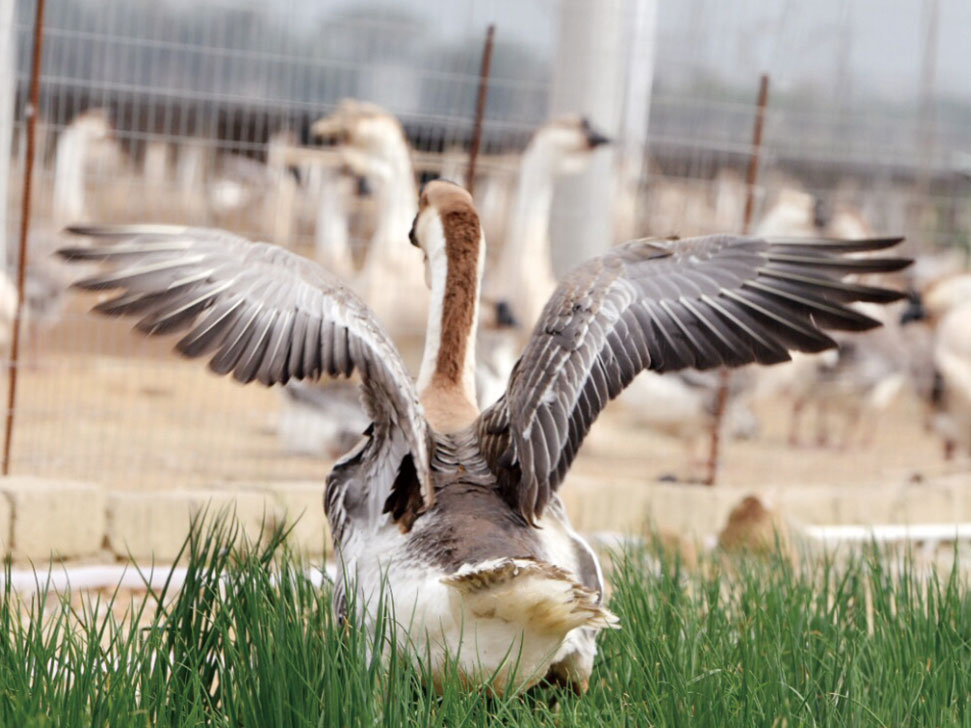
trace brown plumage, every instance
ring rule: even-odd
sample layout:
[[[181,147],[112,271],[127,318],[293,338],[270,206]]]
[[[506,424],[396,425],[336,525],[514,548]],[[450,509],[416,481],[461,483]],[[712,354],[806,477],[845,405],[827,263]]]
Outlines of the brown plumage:
[[[447,255],[449,261],[442,315],[441,346],[438,353],[436,375],[441,378],[440,385],[458,384],[469,341],[468,332],[473,328],[476,304],[465,292],[477,289],[479,246],[481,232],[478,219],[470,205],[460,206],[447,197],[438,207],[444,229]]]

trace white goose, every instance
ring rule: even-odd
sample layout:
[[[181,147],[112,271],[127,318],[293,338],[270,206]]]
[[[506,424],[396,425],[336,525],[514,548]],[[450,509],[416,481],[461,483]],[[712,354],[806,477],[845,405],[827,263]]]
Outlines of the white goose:
[[[90,219],[91,201],[87,194],[88,175],[94,167],[103,175],[121,160],[121,151],[113,137],[113,131],[106,110],[92,109],[78,114],[59,135],[55,150],[51,221],[31,227],[28,242],[29,256],[25,276],[25,305],[23,311],[24,324],[21,330],[29,364],[34,367],[40,358],[38,352],[40,329],[54,326],[61,318],[65,296],[65,287],[69,280],[65,265],[53,256],[54,251],[65,243],[61,230],[65,224],[85,222]],[[15,278],[0,273],[0,349],[10,347],[17,309],[18,293]],[[16,271],[18,252],[14,245],[7,248],[6,270]]]
[[[802,443],[801,428],[803,416],[807,410],[814,409],[816,418],[816,444],[820,446],[834,445],[846,450],[855,442],[861,445],[871,444],[878,428],[879,414],[893,403],[906,381],[907,345],[897,324],[876,301],[852,305],[860,313],[881,321],[882,327],[858,337],[837,336],[838,349],[813,356],[796,356],[790,364],[762,373],[753,396],[756,400],[783,394],[792,400],[788,444],[795,446]],[[874,232],[856,209],[841,204],[834,206],[825,200],[795,189],[782,189],[777,201],[760,224],[756,233],[762,236],[819,236],[837,239],[864,239],[873,237]],[[840,435],[834,435],[834,424],[843,421]],[[859,426],[865,421],[872,423],[862,431]]]
[[[842,273],[897,270],[910,262],[899,258],[852,259],[844,254],[890,248],[897,239],[798,244],[724,235],[670,242],[635,240],[577,268],[557,287],[511,376],[504,397],[480,414],[473,385],[478,294],[485,255],[483,234],[470,196],[457,186],[439,180],[424,187],[410,238],[420,248],[431,293],[424,354],[417,382],[411,379],[396,348],[371,310],[339,280],[315,264],[278,247],[215,230],[78,227],[73,232],[103,238],[96,246],[61,250],[68,260],[104,262],[109,270],[78,282],[80,288],[121,292],[94,307],[103,314],[137,316],[139,330],[148,334],[183,333],[175,348],[187,357],[207,357],[212,371],[270,385],[294,379],[359,374],[364,404],[372,423],[359,445],[336,464],[327,481],[325,503],[339,565],[334,595],[337,614],[373,631],[380,597],[393,610],[400,650],[424,661],[437,682],[449,656],[470,688],[496,676],[491,688],[499,692],[525,688],[546,676],[585,689],[592,669],[596,632],[618,622],[602,603],[602,574],[594,553],[571,527],[557,492],[594,418],[640,371],[786,361],[789,348],[818,351],[835,345],[818,327],[859,329],[877,323],[846,307],[845,302],[888,297],[885,290],[840,282]]]
[[[506,227],[507,232],[495,273],[489,276],[486,287],[491,300],[506,301],[512,308],[512,315],[529,331],[538,319],[543,307],[557,285],[551,259],[549,230],[555,180],[560,176],[579,173],[590,163],[592,150],[610,142],[608,138],[592,127],[586,118],[574,115],[568,115],[547,122],[534,133],[522,156],[511,214]]]
[[[83,222],[89,220],[89,202],[86,197],[85,180],[89,165],[101,156],[98,152],[103,151],[109,154],[119,154],[112,141],[112,129],[106,112],[102,110],[90,110],[76,116],[59,136],[56,147],[53,192],[53,216],[55,225],[61,227],[67,224]]]
[[[353,171],[373,184],[378,213],[375,229],[365,257],[363,267],[353,284],[390,330],[400,334],[420,334],[427,314],[427,306],[422,283],[420,262],[400,246],[401,237],[409,228],[417,209],[418,194],[409,146],[400,121],[376,105],[345,98],[333,114],[314,123],[310,131],[317,137],[337,137],[340,141],[344,160]]]
[[[944,277],[930,284],[923,294],[915,294],[900,322],[926,321],[931,327],[930,361],[921,362],[933,369],[933,385],[926,388],[932,413],[931,424],[944,441],[944,457],[949,460],[959,453],[971,456],[971,273],[963,273]]]

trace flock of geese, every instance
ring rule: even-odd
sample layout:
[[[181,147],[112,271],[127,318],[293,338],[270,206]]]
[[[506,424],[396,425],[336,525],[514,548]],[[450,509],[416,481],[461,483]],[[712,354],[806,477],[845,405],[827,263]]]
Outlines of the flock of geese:
[[[971,448],[971,308],[971,275],[950,277],[890,308],[904,297],[894,277],[911,262],[887,253],[900,239],[874,237],[850,210],[826,211],[809,196],[782,197],[753,237],[725,234],[683,239],[641,239],[614,247],[557,280],[552,270],[549,218],[555,178],[580,171],[607,139],[581,117],[557,118],[537,130],[519,161],[498,256],[489,257],[479,208],[502,196],[483,184],[479,204],[459,185],[440,179],[417,188],[413,156],[399,120],[374,105],[349,100],[312,127],[312,134],[335,142],[333,164],[293,176],[289,140],[279,137],[261,172],[273,198],[271,236],[292,234],[302,185],[320,195],[312,214],[316,262],[274,243],[255,243],[223,229],[143,224],[112,226],[71,222],[70,232],[94,239],[59,249],[62,260],[87,266],[78,288],[111,293],[94,307],[102,314],[137,318],[137,329],[146,335],[179,334],[175,350],[241,382],[281,385],[286,409],[324,424],[323,434],[285,415],[280,429],[304,439],[298,449],[343,451],[327,480],[324,503],[339,563],[333,604],[340,618],[374,633],[382,606],[393,610],[399,649],[422,659],[437,682],[453,664],[470,684],[488,684],[499,692],[524,689],[544,679],[585,691],[594,662],[597,632],[619,623],[603,602],[603,576],[596,554],[571,525],[557,492],[595,419],[610,400],[620,397],[646,426],[691,431],[709,415],[712,384],[686,371],[778,363],[773,378],[748,372],[731,401],[741,412],[760,387],[792,397],[795,442],[800,414],[811,405],[824,412],[853,399],[827,387],[836,381],[866,393],[857,412],[845,412],[848,432],[868,407],[887,406],[900,371],[871,363],[894,358],[894,340],[883,350],[878,338],[908,335],[902,322],[930,321],[933,353],[929,421],[946,434],[949,449]],[[353,204],[364,179],[374,215],[364,256],[351,247]],[[253,207],[252,200],[225,177],[212,195],[224,206]],[[196,185],[200,163],[190,160],[176,165],[176,177]],[[413,380],[407,362],[413,342],[420,342],[419,374]],[[357,379],[359,406],[351,390],[319,379]],[[664,417],[667,400],[682,414]]]

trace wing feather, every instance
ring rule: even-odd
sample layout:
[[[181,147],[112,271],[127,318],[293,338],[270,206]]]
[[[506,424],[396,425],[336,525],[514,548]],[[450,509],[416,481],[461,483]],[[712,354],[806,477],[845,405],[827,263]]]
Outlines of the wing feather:
[[[680,241],[632,241],[574,270],[555,291],[511,376],[505,395],[481,415],[476,425],[480,447],[510,505],[533,524],[564,477],[587,431],[603,407],[645,368],[661,372],[693,367],[739,366],[754,362],[770,364],[788,360],[790,350],[818,352],[836,345],[823,329],[861,331],[877,326],[877,321],[845,305],[857,301],[885,303],[901,298],[899,291],[842,280],[843,275],[897,272],[911,261],[896,257],[852,256],[893,248],[900,238],[845,241],[767,240],[734,236],[710,236]]]
[[[252,242],[220,230],[151,226],[75,227],[68,231],[98,239],[92,246],[71,246],[58,252],[67,260],[103,263],[103,270],[74,284],[81,289],[118,292],[109,300],[99,303],[94,310],[107,315],[137,317],[136,328],[149,336],[186,331],[175,347],[184,357],[209,357],[209,367],[218,374],[230,374],[242,383],[257,380],[269,386],[297,379],[360,374],[364,406],[374,423],[374,434],[384,445],[381,451],[400,461],[411,454],[426,508],[434,501],[429,463],[431,439],[416,389],[395,346],[366,305],[335,277],[312,262],[271,244]],[[382,508],[388,494],[379,492],[370,495]]]

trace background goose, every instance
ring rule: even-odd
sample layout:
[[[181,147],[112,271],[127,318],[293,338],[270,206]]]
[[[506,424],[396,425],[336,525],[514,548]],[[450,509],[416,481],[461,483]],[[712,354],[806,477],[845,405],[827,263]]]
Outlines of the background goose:
[[[523,324],[523,333],[528,334],[556,285],[551,256],[549,233],[550,217],[555,181],[560,176],[579,173],[589,164],[592,151],[609,142],[608,138],[592,127],[586,118],[574,115],[568,115],[550,121],[536,131],[522,155],[513,205],[506,228],[507,232],[495,272],[488,276],[487,290],[494,301],[505,301],[511,306],[513,316]]]
[[[556,285],[551,256],[549,230],[555,180],[560,176],[579,173],[587,166],[595,149],[609,142],[608,138],[592,127],[585,117],[566,115],[546,123],[535,132],[521,158],[512,207],[505,226],[506,234],[494,274],[489,276],[486,285],[494,310],[495,325],[486,324],[480,334],[480,364],[476,373],[478,394],[483,405],[491,404],[502,394],[519,350]]]
[[[402,244],[417,210],[418,195],[410,149],[400,122],[376,105],[345,98],[333,114],[314,123],[311,130],[315,136],[338,138],[344,161],[357,174],[366,178],[372,186],[377,212],[374,232],[365,255],[363,268],[352,284],[389,329],[399,335],[420,334],[427,312],[420,262]]]
[[[372,423],[360,444],[337,463],[327,481],[325,504],[339,561],[334,603],[339,614],[373,630],[377,601],[384,593],[398,623],[399,648],[429,661],[428,670],[437,679],[449,654],[471,687],[495,675],[496,690],[523,688],[546,676],[585,688],[593,665],[596,632],[617,622],[603,604],[602,575],[594,553],[572,528],[556,493],[595,417],[643,368],[663,371],[786,361],[789,348],[816,352],[836,345],[820,328],[863,331],[878,322],[843,305],[854,300],[887,300],[893,292],[839,281],[844,273],[897,270],[910,262],[899,258],[852,259],[845,254],[890,248],[896,239],[807,244],[720,235],[677,242],[633,241],[573,270],[554,292],[499,401],[479,414],[473,380],[478,294],[485,254],[483,236],[470,196],[455,185],[435,181],[424,188],[410,238],[422,253],[431,293],[422,368],[413,382],[388,335],[359,297],[321,267],[275,246],[251,243],[226,232],[200,229],[76,228],[75,232],[109,239],[99,245],[62,250],[67,260],[104,261],[109,270],[78,282],[83,289],[121,291],[95,307],[101,314],[137,316],[139,330],[147,334],[182,333],[175,349],[189,357],[207,356],[212,371],[269,385],[318,376],[360,375],[363,402]],[[519,657],[515,675],[509,654]]]
[[[109,169],[116,170],[122,156],[106,111],[93,108],[77,115],[60,134],[55,147],[54,176],[50,201],[50,221],[31,224],[27,243],[29,254],[25,275],[25,284],[22,334],[27,363],[34,367],[39,361],[39,333],[42,328],[52,327],[61,319],[65,301],[65,290],[71,277],[65,264],[53,256],[55,251],[66,242],[60,231],[66,224],[88,221],[92,214],[92,200],[88,188],[91,172],[106,173]],[[16,279],[19,251],[14,244],[6,248],[5,271],[0,274],[0,348],[7,349],[11,344],[18,297]]]
[[[380,321],[399,336],[412,336],[419,331],[427,310],[427,297],[421,277],[420,263],[403,244],[417,208],[417,194],[410,150],[399,120],[373,104],[345,98],[334,113],[315,122],[310,132],[318,137],[335,139],[339,144],[345,168],[321,168],[311,180],[311,190],[318,198],[318,211],[315,221],[315,252],[318,261],[331,273],[346,281],[368,302]],[[323,386],[290,382],[284,389],[276,432],[289,451],[301,454],[339,455],[359,438],[368,421],[352,388],[343,384]],[[351,192],[346,186],[356,179],[347,170],[369,181],[376,199],[377,219],[361,271],[355,271],[349,240],[348,206]]]
[[[316,202],[316,212],[314,222],[314,243],[315,259],[327,269],[349,281],[355,272],[350,243],[348,210],[352,194],[352,186],[356,184],[356,179],[349,175],[343,174],[338,168],[319,166],[313,167],[313,174],[308,186],[311,190],[310,195]]]
[[[812,442],[819,446],[835,445],[844,450],[855,442],[861,445],[870,445],[878,429],[879,418],[873,417],[893,404],[907,382],[908,347],[894,313],[890,313],[875,302],[852,304],[856,310],[881,322],[882,327],[857,336],[836,334],[837,348],[818,355],[799,355],[789,364],[761,373],[752,399],[765,400],[782,396],[791,401],[788,441],[793,446],[804,444],[803,427],[806,413],[815,415],[815,436]],[[757,228],[757,234],[764,236],[816,236],[834,239],[865,239],[873,236],[873,230],[855,208],[814,196],[797,189],[786,188],[781,191],[777,199]],[[861,432],[860,427],[865,419],[869,424]]]
[[[645,371],[638,375],[618,397],[628,420],[637,427],[676,438],[683,444],[685,452],[683,472],[661,474],[666,478],[696,482],[703,476],[698,466],[707,466],[707,453],[702,454],[699,446],[708,444],[712,429],[716,423],[716,407],[720,376],[715,372],[700,372],[685,370],[662,375],[651,371]],[[758,435],[760,424],[749,405],[753,372],[744,370],[730,379],[724,422],[725,432],[733,438],[748,439]]]
[[[106,111],[94,109],[79,114],[61,133],[57,141],[55,154],[52,215],[54,224],[57,230],[67,224],[85,222],[91,218],[90,202],[86,193],[87,174],[90,167],[97,164],[104,165],[117,163],[121,153],[112,137],[112,128]]]
[[[904,324],[924,320],[931,328],[929,352],[931,376],[928,386],[918,388],[927,398],[931,411],[931,425],[943,439],[945,459],[950,459],[958,452],[971,456],[971,274],[964,273],[948,276],[929,285],[925,293],[914,295],[901,319]]]

